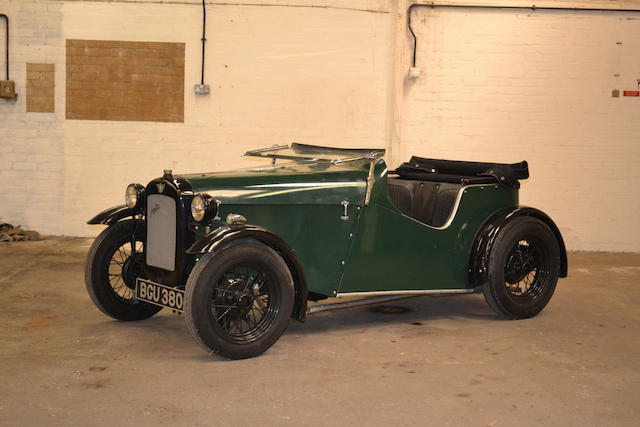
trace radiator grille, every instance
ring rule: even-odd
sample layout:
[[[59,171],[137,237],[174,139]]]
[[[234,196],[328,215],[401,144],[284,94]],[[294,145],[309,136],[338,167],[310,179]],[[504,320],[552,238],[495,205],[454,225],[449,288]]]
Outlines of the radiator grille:
[[[154,194],[147,197],[147,238],[145,250],[147,265],[158,267],[166,270],[175,271],[176,233],[176,204],[174,199],[164,195]]]

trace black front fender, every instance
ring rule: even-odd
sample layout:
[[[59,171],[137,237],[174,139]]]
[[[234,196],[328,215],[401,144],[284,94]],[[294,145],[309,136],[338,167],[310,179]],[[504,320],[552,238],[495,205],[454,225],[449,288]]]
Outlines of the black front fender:
[[[489,258],[495,239],[502,229],[514,218],[524,216],[528,216],[536,218],[542,221],[550,228],[557,240],[560,251],[560,263],[559,277],[567,277],[568,271],[568,264],[565,244],[561,234],[557,226],[549,216],[543,212],[537,209],[529,207],[515,207],[502,210],[494,214],[484,223],[476,237],[470,256],[468,275],[468,279],[471,286],[478,286],[488,280],[488,266]]]
[[[98,214],[88,221],[87,224],[101,224],[110,225],[115,223],[124,218],[128,217],[132,217],[140,213],[128,208],[126,205],[119,205],[107,209]]]
[[[295,289],[295,296],[294,309],[292,315],[297,320],[304,321],[306,317],[307,295],[307,285],[303,270],[292,248],[281,238],[267,229],[260,226],[245,224],[243,225],[235,225],[227,227],[221,227],[211,232],[195,243],[187,250],[188,254],[214,253],[218,250],[230,243],[245,239],[256,240],[274,249],[284,260],[288,266],[293,277]]]

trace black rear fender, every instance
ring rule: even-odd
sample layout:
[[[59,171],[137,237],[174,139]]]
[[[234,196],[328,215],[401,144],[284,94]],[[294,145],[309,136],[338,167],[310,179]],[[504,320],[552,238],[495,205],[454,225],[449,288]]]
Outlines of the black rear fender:
[[[468,274],[468,280],[472,287],[478,286],[488,280],[488,266],[489,258],[495,239],[503,228],[511,221],[515,218],[523,216],[528,216],[536,218],[545,223],[552,231],[558,243],[560,251],[560,264],[559,277],[567,277],[568,271],[568,264],[566,250],[563,238],[557,226],[550,217],[543,212],[537,209],[529,207],[516,207],[504,209],[498,212],[493,215],[485,222],[476,236],[470,255]]]

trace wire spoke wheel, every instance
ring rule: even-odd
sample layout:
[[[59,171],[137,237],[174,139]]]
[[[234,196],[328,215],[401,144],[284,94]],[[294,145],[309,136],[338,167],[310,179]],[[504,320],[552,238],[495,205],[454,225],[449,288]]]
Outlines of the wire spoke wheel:
[[[198,343],[211,352],[216,352],[227,358],[238,359],[256,356],[268,349],[282,335],[288,324],[293,308],[294,287],[290,271],[283,259],[270,247],[254,241],[245,241],[231,244],[214,253],[203,256],[196,264],[189,277],[185,293],[185,318],[188,328]]]
[[[273,279],[265,272],[260,270],[258,266],[240,266],[227,272],[214,284],[211,302],[211,312],[216,322],[221,334],[225,335],[231,341],[243,342],[259,336],[269,325],[275,317],[279,308],[276,303],[269,303],[278,299],[276,294],[272,300],[270,296],[279,291],[273,285]]]
[[[519,217],[512,220],[498,232],[490,252],[488,267],[488,280],[481,286],[486,302],[499,315],[509,319],[521,319],[535,316],[545,307],[553,295],[558,278],[560,265],[560,251],[558,242],[553,233],[545,223],[533,217]]]
[[[135,222],[131,220],[125,220],[114,224],[105,229],[95,240],[89,252],[85,272],[85,282],[87,290],[95,305],[103,312],[109,316],[119,320],[141,320],[152,316],[163,308],[134,299],[134,294],[137,277],[144,277],[144,244],[145,226],[144,222]]]
[[[134,303],[134,291],[137,277],[143,277],[144,250],[142,241],[136,241],[134,246],[130,240],[124,243],[116,248],[108,262],[108,281],[114,293],[124,301]]]

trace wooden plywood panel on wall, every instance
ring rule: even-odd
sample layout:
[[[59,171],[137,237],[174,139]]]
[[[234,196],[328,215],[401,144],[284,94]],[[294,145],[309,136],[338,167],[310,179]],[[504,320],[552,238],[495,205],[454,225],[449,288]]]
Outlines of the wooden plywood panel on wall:
[[[26,112],[38,112],[53,113],[55,106],[55,64],[26,63],[27,75],[27,81]]]
[[[66,44],[66,119],[131,121],[184,122],[184,75],[185,43],[84,40],[67,39]]]

